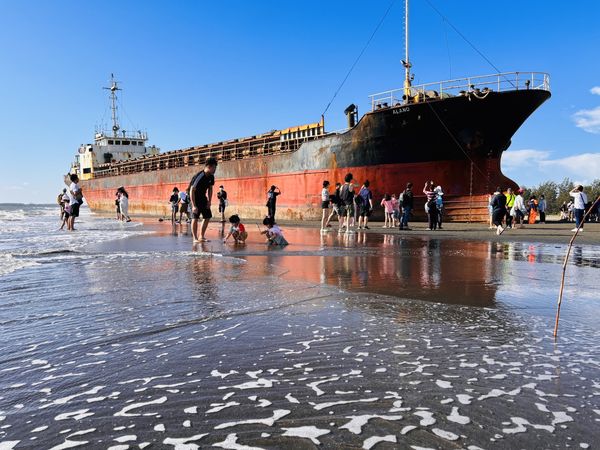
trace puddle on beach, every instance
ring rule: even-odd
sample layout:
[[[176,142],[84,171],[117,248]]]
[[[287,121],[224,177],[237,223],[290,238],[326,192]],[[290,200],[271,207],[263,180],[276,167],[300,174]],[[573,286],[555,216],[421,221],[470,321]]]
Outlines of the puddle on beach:
[[[243,247],[223,246],[214,234],[212,241],[192,250],[188,235],[136,237],[79,252],[39,257],[36,268],[26,268],[1,278],[0,315],[4,344],[0,350],[0,448],[145,448],[284,448],[482,448],[592,448],[600,415],[600,352],[598,348],[597,249],[581,248],[569,266],[561,334],[555,343],[550,334],[564,247],[547,244],[500,243],[357,234],[348,236],[290,227],[286,232],[290,247],[270,250],[256,238]]]

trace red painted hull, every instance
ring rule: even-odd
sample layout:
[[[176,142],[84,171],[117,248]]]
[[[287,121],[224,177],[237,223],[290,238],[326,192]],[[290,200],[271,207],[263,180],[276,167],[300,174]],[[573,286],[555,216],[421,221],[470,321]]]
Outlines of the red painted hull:
[[[376,207],[385,193],[401,193],[409,181],[413,183],[417,199],[416,207],[422,204],[422,189],[425,181],[432,180],[443,187],[447,200],[460,199],[473,202],[472,209],[473,221],[477,214],[487,214],[487,203],[482,204],[490,190],[486,174],[481,169],[482,165],[472,169],[469,161],[457,161],[393,164],[335,169],[306,171],[262,176],[233,177],[228,163],[221,164],[215,173],[216,183],[213,198],[213,215],[217,212],[216,190],[221,183],[228,193],[228,213],[237,213],[246,218],[263,218],[266,213],[266,192],[272,184],[278,186],[282,192],[277,201],[277,217],[281,219],[316,219],[321,217],[320,199],[323,180],[329,180],[333,187],[336,181],[342,182],[346,173],[352,173],[356,183],[361,184],[366,180],[370,181]],[[131,214],[170,215],[169,198],[174,187],[185,189],[193,175],[197,172],[198,167],[188,167],[149,173],[132,174],[122,177],[110,177],[82,182],[86,200],[94,211],[113,211],[116,188],[122,184],[129,192],[129,210]],[[514,182],[502,175],[499,166],[499,159],[485,161],[489,172],[497,175],[491,179],[492,185],[515,186]]]

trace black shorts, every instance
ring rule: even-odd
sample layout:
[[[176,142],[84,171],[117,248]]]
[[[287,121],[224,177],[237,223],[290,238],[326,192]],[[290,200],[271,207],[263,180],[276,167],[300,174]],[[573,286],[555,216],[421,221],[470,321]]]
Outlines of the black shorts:
[[[220,213],[225,212],[226,205],[223,203],[219,203],[218,212]]]
[[[322,201],[321,206],[322,209],[328,209],[329,207],[329,201]]]
[[[367,217],[367,218],[371,216],[371,210],[369,206],[365,205],[363,206],[359,206],[358,208],[358,212],[360,217]]]
[[[201,204],[197,205],[198,213],[196,213],[192,212],[192,218],[195,219],[200,219],[200,215],[204,219],[208,219],[212,218],[212,214],[206,203]]]
[[[188,210],[188,203],[184,202],[179,205],[179,209],[181,213],[186,213]]]
[[[76,200],[71,206],[71,217],[78,217],[79,215],[80,205]]]

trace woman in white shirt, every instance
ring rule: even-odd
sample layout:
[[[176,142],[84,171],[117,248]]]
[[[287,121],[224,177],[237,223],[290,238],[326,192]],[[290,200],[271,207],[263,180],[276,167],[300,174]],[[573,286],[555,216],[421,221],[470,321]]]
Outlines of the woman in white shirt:
[[[326,179],[323,183],[323,187],[321,197],[322,220],[321,221],[321,231],[328,231],[327,227],[327,223],[329,215],[330,194],[328,189],[330,184]]]
[[[120,192],[120,208],[121,212],[122,220],[129,222],[131,221],[130,217],[128,215],[128,194],[124,187],[119,187],[118,191]]]

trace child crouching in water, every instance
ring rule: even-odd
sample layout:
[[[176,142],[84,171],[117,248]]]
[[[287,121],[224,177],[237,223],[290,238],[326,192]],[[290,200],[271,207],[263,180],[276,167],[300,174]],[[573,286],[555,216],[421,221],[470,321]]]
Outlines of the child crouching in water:
[[[272,218],[266,217],[263,221],[263,225],[267,226],[267,230],[261,231],[261,234],[265,234],[268,240],[268,245],[276,245],[283,246],[288,245],[287,241],[284,237],[282,231]]]
[[[235,243],[244,243],[247,238],[248,234],[245,230],[245,228],[240,219],[238,215],[231,215],[228,221],[232,224],[228,235],[224,238],[223,243],[226,243],[227,240],[231,235],[234,239]]]

